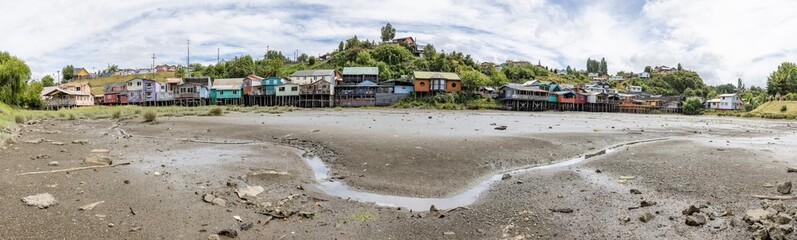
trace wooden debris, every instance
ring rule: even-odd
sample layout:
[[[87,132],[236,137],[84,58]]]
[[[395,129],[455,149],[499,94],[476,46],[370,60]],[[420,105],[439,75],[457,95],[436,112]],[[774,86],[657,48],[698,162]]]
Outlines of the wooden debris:
[[[32,175],[41,174],[52,173],[65,172],[76,171],[94,169],[112,167],[130,165],[130,163],[122,163],[114,165],[94,166],[80,167],[74,168],[46,171],[30,172],[18,174],[17,176]]]

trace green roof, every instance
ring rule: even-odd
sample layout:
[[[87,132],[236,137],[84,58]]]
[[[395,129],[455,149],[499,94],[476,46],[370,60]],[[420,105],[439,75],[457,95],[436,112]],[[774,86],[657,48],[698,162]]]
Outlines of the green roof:
[[[415,79],[436,79],[455,80],[461,80],[457,73],[449,72],[431,72],[415,71],[414,73]]]
[[[342,75],[378,75],[379,71],[377,67],[345,67],[343,70]]]

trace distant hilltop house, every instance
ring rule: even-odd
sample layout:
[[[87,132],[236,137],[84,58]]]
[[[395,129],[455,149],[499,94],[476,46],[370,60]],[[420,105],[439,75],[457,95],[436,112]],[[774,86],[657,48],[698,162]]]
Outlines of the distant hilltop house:
[[[643,72],[639,74],[639,78],[641,78],[646,79],[651,77],[651,74],[647,72]]]
[[[404,38],[399,38],[393,39],[393,43],[396,43],[400,45],[405,46],[416,56],[420,56],[424,54],[423,53],[425,45],[419,45],[414,37],[402,37]]]
[[[707,100],[703,106],[708,109],[727,110],[740,110],[744,109],[744,103],[741,99],[737,94],[721,94],[718,98]]]
[[[131,69],[127,68],[129,69],[118,69],[114,74],[114,75],[119,76],[125,76],[137,74],[137,72],[135,69]]]
[[[623,81],[626,79],[622,76],[617,75],[609,77],[608,81]]]
[[[83,68],[75,68],[73,75],[73,79],[79,80],[80,79],[86,79],[91,77],[91,74],[87,69]]]
[[[164,65],[159,65],[155,67],[155,72],[159,73],[170,72],[177,72],[177,66],[175,65],[170,65],[162,64]]]
[[[656,66],[654,70],[659,73],[663,73],[661,74],[672,72],[678,70],[675,68],[670,67],[663,65],[661,66]]]
[[[632,86],[627,86],[626,89],[628,92],[633,93],[638,93],[642,92],[642,87],[638,86],[636,86],[630,85]]]
[[[509,60],[504,64],[509,65],[525,65],[529,64],[530,65],[531,63],[527,61],[523,60]]]

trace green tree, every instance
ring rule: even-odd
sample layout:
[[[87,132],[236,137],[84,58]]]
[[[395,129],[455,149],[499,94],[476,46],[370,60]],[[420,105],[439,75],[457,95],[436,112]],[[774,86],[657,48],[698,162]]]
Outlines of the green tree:
[[[23,98],[24,92],[27,86],[27,81],[30,77],[31,72],[29,67],[21,60],[16,57],[11,55],[7,52],[0,52],[0,102],[4,102],[10,104],[19,106],[24,104]]]
[[[410,61],[413,57],[412,53],[411,53],[405,48],[397,45],[391,44],[384,44],[375,48],[371,54],[375,60],[387,63],[389,65],[393,65],[397,66],[404,62]]]
[[[678,71],[682,71],[683,69],[682,65],[679,63],[677,65],[677,69]]]
[[[503,72],[497,71],[490,76],[491,84],[493,86],[499,87],[505,85],[509,83],[509,80]]]
[[[772,72],[768,78],[767,85],[767,90],[770,95],[785,95],[792,92],[797,92],[797,66],[793,63],[789,62],[785,62],[780,65],[776,71]]]
[[[607,62],[606,62],[605,58],[602,58],[600,62],[599,70],[599,74],[602,75],[606,75],[608,72]]]
[[[424,46],[424,58],[426,58],[428,60],[432,60],[437,56],[437,52],[435,48],[432,44],[426,44],[428,45]]]
[[[297,60],[298,62],[303,63],[307,62],[309,58],[309,56],[307,54],[303,53],[301,54],[300,54]]]
[[[689,97],[684,104],[683,109],[684,114],[689,115],[697,115],[701,113],[702,111],[702,102],[700,98],[694,97]]]
[[[227,73],[226,77],[233,78],[241,77],[245,77],[252,74],[255,74],[255,65],[253,60],[250,55],[246,55],[241,57],[236,57],[228,62],[227,63]]]
[[[74,77],[74,73],[75,69],[72,65],[66,65],[62,70],[62,84],[63,82],[67,82],[70,80]]]
[[[644,72],[648,73],[652,73],[653,69],[651,66],[647,66],[644,68]]]
[[[383,27],[381,29],[381,38],[383,42],[387,42],[393,39],[394,39],[396,31],[389,22]]]
[[[308,60],[308,65],[310,66],[314,66],[316,64],[316,60],[315,56],[310,56]]]
[[[344,51],[345,49],[345,43],[342,41],[341,41],[338,47],[338,51]]]
[[[736,87],[733,85],[729,83],[727,84],[725,84],[719,85],[715,87],[716,91],[717,92],[721,94],[734,93],[738,92],[737,91]]]
[[[41,80],[43,87],[48,87],[55,86],[55,80],[49,75],[45,75]]]
[[[464,88],[469,89],[476,89],[480,87],[488,86],[492,83],[491,78],[477,70],[470,70],[466,71],[460,73],[461,80]]]

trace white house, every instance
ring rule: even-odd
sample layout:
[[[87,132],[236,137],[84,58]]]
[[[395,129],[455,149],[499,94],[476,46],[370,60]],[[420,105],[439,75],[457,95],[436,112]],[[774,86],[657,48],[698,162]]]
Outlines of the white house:
[[[622,76],[617,75],[615,76],[611,76],[609,79],[609,81],[622,81],[626,79]]]
[[[651,76],[651,74],[647,72],[643,72],[639,74],[639,77],[645,79],[650,78]]]
[[[709,109],[728,110],[742,110],[744,107],[744,103],[741,99],[737,94],[722,94],[718,98],[709,100],[705,102],[705,107]]]
[[[642,87],[638,86],[627,86],[626,89],[628,91],[631,93],[637,93],[642,92]]]

